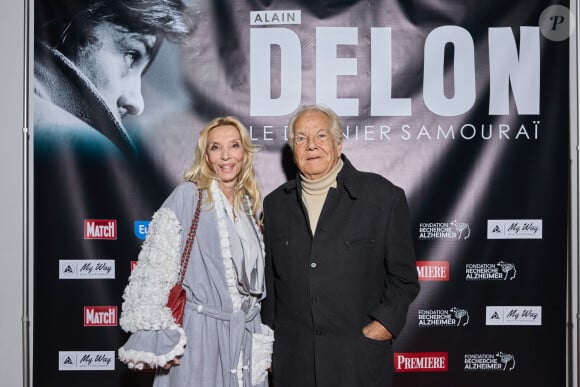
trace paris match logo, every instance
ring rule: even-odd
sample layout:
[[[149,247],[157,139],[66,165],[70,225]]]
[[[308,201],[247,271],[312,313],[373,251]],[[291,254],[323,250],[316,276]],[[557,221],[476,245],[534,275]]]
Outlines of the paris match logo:
[[[85,219],[84,224],[84,239],[94,239],[113,240],[117,239],[117,220],[90,219]]]
[[[444,372],[448,371],[448,353],[444,352],[416,352],[412,353],[394,353],[394,364],[396,372]]]
[[[111,326],[117,326],[117,306],[84,306],[84,327],[94,326],[98,327]]]

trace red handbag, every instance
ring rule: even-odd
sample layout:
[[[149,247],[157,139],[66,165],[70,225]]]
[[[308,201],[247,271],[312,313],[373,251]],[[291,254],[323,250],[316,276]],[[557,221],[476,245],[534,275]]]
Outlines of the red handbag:
[[[195,213],[189,232],[188,236],[181,258],[181,269],[178,281],[171,289],[168,298],[167,306],[170,310],[177,324],[182,325],[183,317],[186,301],[186,294],[185,290],[182,286],[191,252],[192,247],[196,232],[199,220],[202,197],[202,192],[198,188],[198,200]]]

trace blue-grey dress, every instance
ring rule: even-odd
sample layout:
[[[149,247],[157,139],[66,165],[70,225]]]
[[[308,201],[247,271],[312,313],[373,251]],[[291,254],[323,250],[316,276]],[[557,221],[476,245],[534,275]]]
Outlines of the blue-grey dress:
[[[203,203],[197,231],[183,285],[187,293],[187,303],[182,327],[176,324],[165,304],[170,289],[177,280],[181,255],[193,217],[197,201],[197,187],[192,183],[183,183],[176,188],[153,217],[136,266],[125,289],[120,324],[123,329],[133,334],[119,351],[119,358],[131,368],[157,367],[154,387],[203,386],[266,386],[274,333],[260,321],[260,301],[265,295],[262,276],[258,274],[261,284],[253,283],[252,294],[241,286],[239,278],[251,277],[255,283],[256,275],[263,271],[263,260],[257,259],[254,269],[243,264],[246,252],[242,246],[242,237],[247,242],[251,234],[239,235],[232,220],[217,203],[210,207],[206,204],[207,191],[203,192]],[[177,356],[181,363],[167,371],[161,367]],[[238,216],[244,221],[254,221],[247,212],[239,211]],[[264,246],[256,226],[256,232],[251,242]],[[212,191],[214,202],[218,195]]]

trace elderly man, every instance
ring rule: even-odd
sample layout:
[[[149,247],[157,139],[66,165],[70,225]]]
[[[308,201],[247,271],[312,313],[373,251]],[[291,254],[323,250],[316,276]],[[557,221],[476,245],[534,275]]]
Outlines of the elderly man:
[[[35,4],[35,60],[34,109],[35,151],[40,154],[50,153],[56,149],[73,151],[85,157],[99,157],[105,154],[118,153],[130,157],[135,155],[135,145],[122,124],[122,120],[127,114],[138,115],[144,110],[144,102],[141,90],[141,78],[156,54],[163,38],[179,41],[187,37],[192,27],[182,0],[142,0],[138,1],[120,0],[45,0]]]
[[[275,330],[272,376],[276,387],[294,386],[307,387],[311,386],[346,387],[391,386],[394,371],[392,341],[401,331],[405,323],[408,307],[419,291],[415,257],[411,238],[407,200],[403,191],[381,176],[356,170],[342,153],[342,127],[335,112],[321,106],[309,106],[301,109],[289,122],[289,141],[299,173],[296,179],[282,185],[266,197],[264,203],[265,225],[267,297],[262,306],[263,320]]]

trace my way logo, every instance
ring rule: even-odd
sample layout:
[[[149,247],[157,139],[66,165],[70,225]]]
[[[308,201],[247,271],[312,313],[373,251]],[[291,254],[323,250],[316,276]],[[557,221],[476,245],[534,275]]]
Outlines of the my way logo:
[[[84,327],[94,326],[98,327],[109,326],[117,326],[117,306],[84,306]]]
[[[117,239],[117,220],[91,219],[85,219],[84,224],[84,239],[94,239],[113,240]]]
[[[420,281],[449,281],[449,261],[417,261],[416,265],[418,273],[418,277]]]
[[[502,326],[506,325],[515,326],[542,326],[542,306],[486,306],[486,325],[491,325]]]
[[[106,260],[59,260],[59,279],[115,279],[115,260]]]
[[[59,371],[84,371],[107,370],[115,370],[115,351],[59,351]]]
[[[505,353],[500,351],[495,353],[473,354],[465,354],[464,359],[464,371],[494,371],[498,372],[515,370],[516,362],[514,354]]]
[[[495,264],[466,264],[465,269],[465,279],[468,281],[499,280],[515,280],[517,273],[516,266],[512,263],[504,261],[500,261]]]
[[[465,309],[454,307],[447,309],[418,309],[418,327],[454,327],[465,326],[469,324],[469,312]]]
[[[431,223],[425,222],[419,224],[419,240],[464,240],[469,238],[471,233],[470,227],[468,223],[453,220],[452,222],[435,222]]]
[[[444,352],[416,352],[412,353],[394,353],[394,364],[396,372],[444,372],[448,371],[448,353]]]
[[[487,221],[487,239],[542,239],[542,219],[496,219]]]

